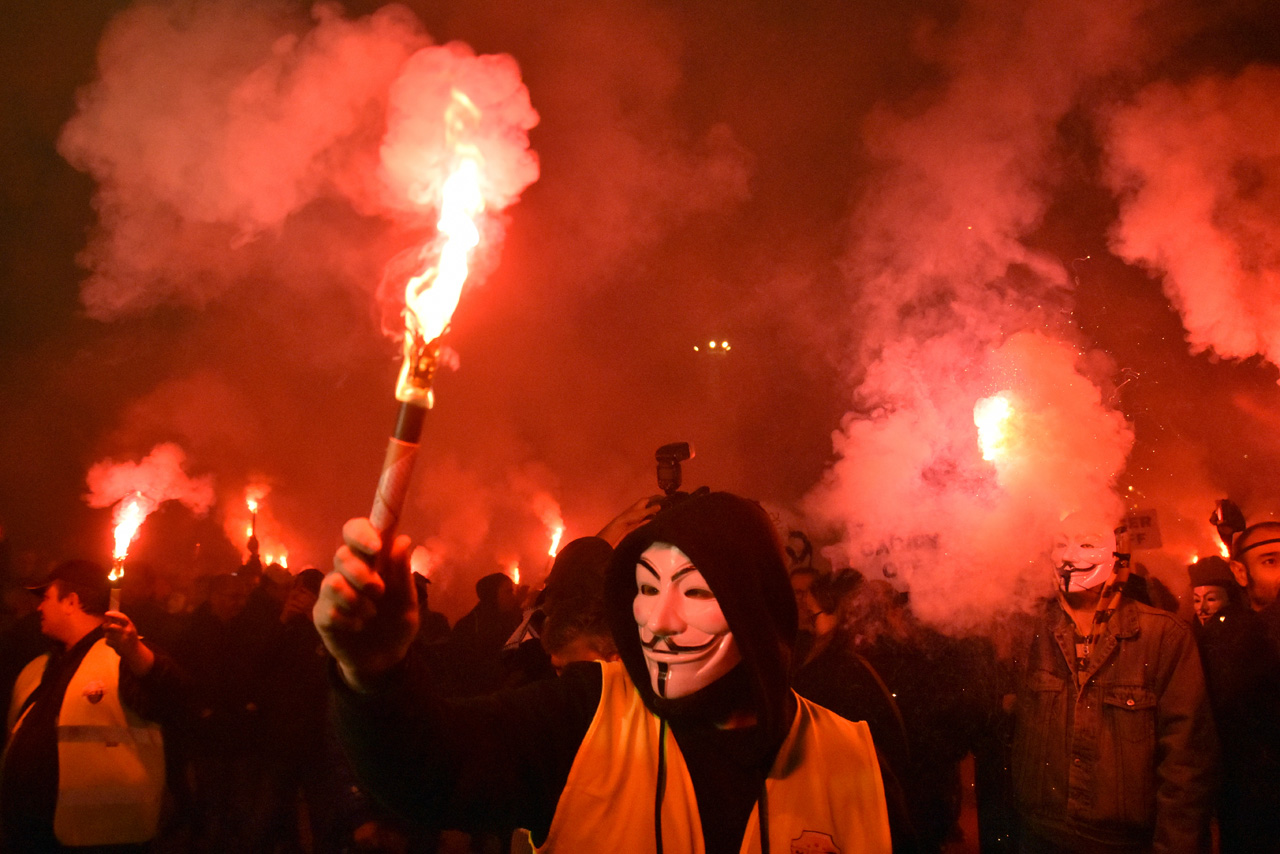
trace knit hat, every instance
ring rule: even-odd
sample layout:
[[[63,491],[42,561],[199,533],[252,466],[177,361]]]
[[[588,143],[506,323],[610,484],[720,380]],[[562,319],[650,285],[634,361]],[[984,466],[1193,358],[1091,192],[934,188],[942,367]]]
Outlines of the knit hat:
[[[613,553],[609,543],[597,537],[581,537],[570,542],[558,552],[544,586],[544,596],[546,601],[584,596],[598,599],[602,596],[605,572]]]
[[[657,714],[668,716],[674,711],[696,708],[699,696],[714,689],[716,683],[689,696],[673,700],[657,697],[652,689],[631,605],[636,595],[635,568],[642,553],[655,542],[677,546],[703,575],[719,604],[742,655],[741,674],[725,676],[720,680],[741,679],[750,695],[748,701],[766,738],[781,739],[790,725],[791,701],[788,672],[799,621],[780,543],[772,521],[758,503],[726,492],[695,494],[673,504],[621,541],[607,570],[605,582],[605,611],[621,658],[646,705]]]
[[[1192,588],[1207,586],[1220,586],[1229,590],[1237,586],[1227,561],[1221,557],[1214,555],[1201,558],[1187,567]]]

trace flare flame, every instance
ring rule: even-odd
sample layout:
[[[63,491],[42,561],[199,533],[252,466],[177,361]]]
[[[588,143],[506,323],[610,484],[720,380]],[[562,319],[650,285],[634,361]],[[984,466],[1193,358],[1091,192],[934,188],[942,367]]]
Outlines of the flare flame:
[[[114,514],[114,537],[113,566],[109,576],[111,583],[119,582],[123,576],[123,562],[126,558],[129,547],[136,538],[142,523],[155,508],[155,503],[138,491],[121,500]]]
[[[396,390],[397,400],[430,408],[433,402],[431,384],[438,357],[440,338],[447,330],[469,273],[470,252],[480,243],[480,233],[476,220],[486,208],[481,186],[482,159],[475,147],[456,140],[479,120],[479,112],[467,96],[455,89],[446,116],[446,128],[455,156],[455,166],[442,186],[437,229],[444,238],[437,263],[409,279],[405,289],[405,310],[404,359]]]
[[[1009,398],[1002,393],[978,400],[974,408],[974,422],[978,429],[978,443],[984,460],[994,461],[1005,455],[1005,444],[1009,434],[1009,422],[1013,414],[1013,408]]]

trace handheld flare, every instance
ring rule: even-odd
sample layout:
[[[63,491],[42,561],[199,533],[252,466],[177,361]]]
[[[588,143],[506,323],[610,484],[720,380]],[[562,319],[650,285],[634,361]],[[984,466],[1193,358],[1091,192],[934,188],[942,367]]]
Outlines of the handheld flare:
[[[547,566],[546,573],[549,575],[553,567],[565,529],[564,524],[557,524],[551,530],[551,540],[548,552]]]
[[[120,598],[120,590],[124,573],[124,563],[129,547],[136,538],[141,525],[145,519],[154,508],[154,503],[149,501],[141,492],[136,492],[122,499],[114,514],[114,543],[112,568],[108,576],[110,588],[110,610],[119,610]]]
[[[433,381],[439,362],[441,345],[468,275],[470,253],[481,241],[476,220],[485,208],[481,185],[481,159],[478,151],[462,139],[479,118],[479,112],[467,96],[455,89],[445,116],[446,140],[454,155],[454,167],[442,187],[437,228],[443,240],[436,263],[410,279],[405,289],[403,360],[395,394],[401,405],[396,427],[387,449],[370,518],[387,548],[402,511],[427,410],[434,406]]]

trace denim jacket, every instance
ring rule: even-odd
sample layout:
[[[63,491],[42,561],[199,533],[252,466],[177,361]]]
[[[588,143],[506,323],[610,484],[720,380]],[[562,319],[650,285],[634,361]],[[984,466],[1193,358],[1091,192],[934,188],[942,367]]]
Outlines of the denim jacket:
[[[1016,804],[1023,825],[1037,835],[1071,848],[1194,853],[1202,848],[1213,791],[1217,744],[1197,648],[1190,628],[1173,615],[1126,599],[1120,603],[1089,661],[1078,690],[1073,623],[1056,601],[1049,601],[1028,642],[1020,647],[1027,655],[1019,664],[1015,730],[1012,758]]]

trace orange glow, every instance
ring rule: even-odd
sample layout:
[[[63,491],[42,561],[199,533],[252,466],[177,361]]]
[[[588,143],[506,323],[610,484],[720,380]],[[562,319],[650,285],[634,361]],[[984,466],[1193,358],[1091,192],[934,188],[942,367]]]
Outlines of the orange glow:
[[[411,571],[429,579],[433,571],[439,562],[439,557],[427,548],[423,546],[418,546],[410,553],[410,563]]]
[[[246,487],[245,494],[246,507],[251,514],[255,514],[259,512],[263,500],[269,491],[269,486],[259,483],[252,483]]]
[[[430,388],[416,381],[415,369],[424,348],[444,334],[457,307],[463,286],[469,274],[469,255],[481,240],[476,220],[485,208],[481,185],[481,163],[479,153],[473,147],[454,142],[455,166],[442,186],[437,230],[445,238],[436,264],[410,279],[405,288],[405,357],[395,395],[402,402],[413,402],[430,407],[432,401]],[[455,90],[446,115],[446,126],[461,133],[478,118],[478,110],[464,94]]]
[[[511,576],[514,584],[519,586],[520,582],[520,568],[518,564],[514,564],[511,569]]]
[[[984,460],[993,461],[1003,456],[1009,432],[1009,422],[1013,412],[1012,403],[1003,393],[978,400],[974,408],[974,422],[978,429],[978,442]]]
[[[146,518],[155,508],[155,503],[138,491],[121,500],[116,509],[113,518],[115,523],[114,536],[113,567],[108,578],[113,582],[117,582],[123,577],[123,563],[129,547],[136,538],[141,525]]]
[[[563,525],[559,525],[554,528],[552,532],[551,542],[548,555],[552,557],[556,555],[565,530]]]
[[[1226,544],[1220,541],[1218,547],[1220,555],[1225,559],[1230,559],[1231,555],[1229,550]]]
[[[286,569],[288,568],[288,557],[287,552],[282,550],[278,553],[272,552],[267,552],[262,555],[261,559],[263,564],[268,566],[273,563],[277,564]]]

